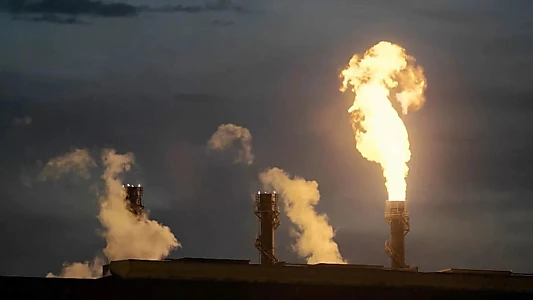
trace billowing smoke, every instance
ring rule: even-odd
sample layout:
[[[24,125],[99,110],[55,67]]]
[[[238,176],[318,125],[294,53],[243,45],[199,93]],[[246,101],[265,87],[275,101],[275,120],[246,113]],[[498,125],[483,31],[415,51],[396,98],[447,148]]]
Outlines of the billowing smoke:
[[[38,180],[43,181],[51,179],[59,179],[63,174],[70,173],[75,173],[86,179],[90,178],[89,168],[96,166],[96,163],[90,155],[88,149],[76,149],[76,150],[48,161],[43,170],[38,177]]]
[[[129,171],[134,161],[133,153],[118,154],[113,149],[105,149],[102,154],[102,163],[105,171],[101,177],[105,184],[105,193],[100,198],[100,209],[98,217],[103,227],[102,235],[106,241],[106,246],[103,252],[108,261],[127,259],[140,259],[157,260],[168,256],[169,252],[181,246],[171,231],[169,227],[160,224],[153,220],[149,220],[147,215],[136,216],[129,211],[125,200],[125,194],[120,177],[124,172]],[[62,174],[67,172],[84,170],[95,162],[86,151],[77,150],[72,153],[53,159],[46,166],[52,174]],[[91,262],[65,264],[60,274],[56,275],[49,273],[46,277],[96,278],[102,276],[102,269],[105,259],[97,257]],[[78,155],[73,155],[73,153],[85,153],[89,159],[80,160]],[[74,165],[78,167],[64,169],[63,165]],[[61,164],[53,163],[61,160]],[[55,166],[62,171],[54,169]]]
[[[176,239],[169,227],[160,224],[153,220],[149,220],[145,214],[140,219],[129,211],[125,200],[125,193],[119,176],[124,172],[129,170],[134,161],[134,157],[132,153],[122,154],[118,154],[113,150],[104,150],[102,157],[103,164],[105,168],[102,178],[105,182],[106,191],[104,196],[99,200],[101,201],[99,219],[104,228],[103,235],[107,242],[104,252],[109,260],[134,259],[144,259],[155,260],[163,258],[167,256],[171,250],[181,246]]]
[[[334,240],[334,230],[328,223],[328,217],[324,214],[319,214],[315,211],[315,207],[320,199],[320,195],[317,181],[308,181],[299,177],[292,178],[280,168],[272,168],[258,175],[265,188],[273,189],[279,192],[284,204],[284,209],[289,219],[297,226],[296,235],[297,241],[293,248],[299,256],[305,258],[309,264],[320,263],[346,263],[339,251],[338,246]]]
[[[248,129],[234,124],[223,124],[218,127],[216,132],[212,135],[207,144],[208,149],[221,151],[230,148],[238,142],[239,143],[238,154],[234,161],[236,163],[244,163],[248,165],[252,165],[254,157],[252,153],[252,135]]]
[[[55,278],[59,277],[66,278],[86,278],[84,279],[98,278],[102,276],[102,271],[105,260],[97,256],[91,263],[87,261],[82,263],[78,262],[70,264],[66,263],[63,265],[63,269],[59,275],[55,275],[52,273],[48,273],[46,277],[51,278]]]

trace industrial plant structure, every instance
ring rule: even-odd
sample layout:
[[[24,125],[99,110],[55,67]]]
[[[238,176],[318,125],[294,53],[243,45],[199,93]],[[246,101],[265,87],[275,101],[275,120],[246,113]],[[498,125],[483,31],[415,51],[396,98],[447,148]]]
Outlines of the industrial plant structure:
[[[255,242],[255,247],[259,252],[260,264],[265,265],[271,265],[279,263],[279,259],[275,255],[275,231],[280,224],[279,196],[275,192],[269,193],[265,192],[261,194],[260,190],[255,196],[255,214],[259,220],[259,231],[258,236]],[[390,239],[385,242],[385,252],[391,259],[391,269],[405,269],[416,270],[416,267],[412,268],[405,262],[405,236],[409,231],[409,215],[407,209],[406,201],[386,201],[385,218],[390,226]]]
[[[385,216],[386,221],[390,224],[390,239],[385,242],[385,252],[391,259],[391,269],[406,269],[410,267],[405,261],[405,235],[410,231],[409,222],[409,217],[406,204],[406,201],[386,201]]]
[[[194,299],[306,299],[378,299],[393,298],[414,300],[419,299],[533,299],[533,274],[519,274],[508,271],[449,269],[437,272],[419,272],[417,268],[409,268],[405,261],[404,236],[409,230],[409,220],[405,201],[387,201],[385,216],[391,227],[391,238],[386,244],[386,250],[391,258],[391,268],[379,265],[329,264],[289,264],[276,259],[274,232],[280,223],[279,197],[276,192],[255,194],[255,213],[259,219],[259,233],[255,243],[260,255],[260,264],[252,264],[247,260],[191,258],[171,259],[158,261],[132,260],[113,261],[103,267],[101,279],[36,278],[0,276],[0,289],[5,299],[107,299],[161,299],[165,298]],[[139,185],[125,185],[125,198],[132,212],[138,215],[143,213],[143,188]]]
[[[271,265],[279,262],[275,255],[275,237],[274,232],[280,224],[280,213],[278,201],[278,196],[275,192],[271,193],[264,193],[258,192],[255,197],[255,213],[259,220],[259,232],[255,244],[256,249],[259,251],[260,261],[261,265]]]
[[[229,260],[185,258],[176,260],[152,261],[129,260],[115,261],[104,267],[104,277],[97,279],[27,278],[19,277],[0,277],[0,288],[4,299],[41,299],[49,297],[53,299],[130,299],[250,299],[306,299],[385,299],[389,298],[414,300],[421,299],[484,299],[533,299],[533,275],[518,274],[507,271],[484,271],[453,269],[436,272],[419,272],[389,269],[382,266],[317,264],[311,265],[278,263],[273,265],[250,264],[248,260]]]
[[[126,199],[128,209],[134,214],[140,217],[144,211],[143,192],[143,188],[139,183],[137,186],[129,184],[123,185],[125,192],[125,201]]]

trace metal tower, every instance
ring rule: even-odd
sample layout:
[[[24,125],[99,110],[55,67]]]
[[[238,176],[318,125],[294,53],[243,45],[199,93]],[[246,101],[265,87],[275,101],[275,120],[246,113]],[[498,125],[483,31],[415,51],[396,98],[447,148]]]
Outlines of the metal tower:
[[[140,184],[136,186],[128,184],[122,187],[124,188],[126,194],[125,199],[127,203],[128,207],[129,210],[134,214],[138,216],[142,215],[144,210],[143,195],[143,188]]]
[[[409,231],[409,217],[406,205],[406,201],[387,201],[385,211],[385,220],[389,223],[391,230],[390,235],[390,239],[385,242],[385,252],[391,259],[391,269],[404,269],[409,268],[405,261],[405,236]]]
[[[279,220],[280,212],[278,202],[278,196],[275,192],[271,193],[264,193],[258,192],[255,197],[256,207],[254,212],[259,219],[259,233],[255,242],[255,246],[259,252],[260,256],[260,263],[266,265],[270,265],[278,263],[279,261],[275,256],[275,248],[274,231],[280,224],[280,218]]]

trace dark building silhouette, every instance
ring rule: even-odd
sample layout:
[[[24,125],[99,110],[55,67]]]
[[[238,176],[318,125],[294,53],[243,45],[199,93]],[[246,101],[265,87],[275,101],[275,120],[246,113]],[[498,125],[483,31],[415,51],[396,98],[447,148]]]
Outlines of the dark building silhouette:
[[[275,193],[264,193],[258,192],[255,197],[256,203],[255,213],[259,220],[259,233],[255,243],[255,246],[259,252],[260,258],[260,263],[264,265],[271,265],[279,262],[275,255],[275,237],[274,233],[276,228],[280,225],[280,212],[278,202],[278,195]]]
[[[406,204],[406,201],[386,201],[385,217],[386,221],[390,224],[390,238],[385,245],[385,251],[391,259],[391,268],[396,269],[405,269],[409,267],[405,261],[405,236],[409,231],[409,217]]]
[[[297,265],[285,264],[265,265],[249,264],[248,260],[186,259],[160,261],[144,261],[134,260],[116,261],[104,267],[104,277],[97,279],[79,279],[0,277],[0,288],[2,292],[2,299],[101,299],[237,299],[303,299],[307,300],[320,299],[429,299],[433,300],[440,299],[533,299],[533,276],[505,271],[487,271],[450,269],[439,272],[419,272],[387,269],[382,266],[316,264],[318,265]]]
[[[140,184],[136,186],[128,184],[123,186],[125,193],[125,199],[127,203],[129,210],[134,214],[138,216],[142,215],[144,211],[143,192],[143,188]]]

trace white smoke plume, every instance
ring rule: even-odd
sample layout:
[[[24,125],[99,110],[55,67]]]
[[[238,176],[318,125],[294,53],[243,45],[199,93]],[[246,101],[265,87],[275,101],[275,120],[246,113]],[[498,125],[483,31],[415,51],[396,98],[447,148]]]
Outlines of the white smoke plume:
[[[338,246],[334,240],[334,230],[328,223],[328,217],[324,214],[318,214],[315,210],[315,205],[320,201],[320,195],[317,181],[306,181],[305,179],[298,177],[291,178],[286,172],[278,168],[272,168],[258,175],[265,188],[273,189],[279,192],[284,204],[284,209],[288,217],[297,227],[296,235],[297,239],[294,249],[300,257],[306,258],[308,264],[323,263],[331,263],[346,264],[339,251]]]
[[[101,178],[105,181],[106,193],[100,200],[101,201],[99,219],[104,228],[103,235],[107,242],[104,252],[110,260],[133,259],[145,259],[154,260],[161,259],[167,256],[171,250],[181,246],[171,231],[169,227],[160,224],[153,220],[149,220],[145,214],[140,219],[129,211],[124,200],[125,194],[119,175],[124,172],[129,170],[134,161],[133,154],[129,153],[125,154],[118,154],[113,150],[105,150],[102,155],[102,159],[105,170]]]
[[[86,179],[90,179],[90,173],[89,168],[97,166],[87,149],[76,149],[76,150],[48,161],[43,170],[38,177],[38,180],[43,181],[50,179],[59,179],[63,174],[70,173],[75,173]]]
[[[54,275],[53,273],[49,273],[45,276],[48,278],[80,278],[87,279],[98,278],[102,276],[102,272],[105,261],[101,258],[97,257],[91,262],[86,261],[82,263],[78,262],[70,264],[66,263],[63,265],[63,269],[59,275]]]
[[[181,246],[169,228],[153,220],[149,220],[146,215],[136,216],[129,211],[125,200],[125,194],[120,177],[124,172],[129,171],[134,161],[133,153],[118,154],[112,149],[105,149],[102,154],[102,162],[105,170],[101,177],[105,184],[105,193],[100,198],[100,209],[98,217],[103,227],[102,235],[106,241],[106,246],[103,251],[108,261],[127,259],[141,259],[154,260],[161,259],[167,256],[171,250]],[[97,257],[91,262],[65,264],[60,274],[56,275],[49,273],[46,277],[93,278],[102,277],[102,267],[107,260]],[[95,162],[91,159],[86,159],[79,162],[77,155],[67,155],[51,160],[65,162],[61,164],[49,163],[47,165],[52,175],[60,172],[53,167],[60,169],[62,174],[70,170],[78,170]],[[72,164],[67,158],[74,160],[77,164],[77,168],[62,169],[64,165]]]
[[[234,163],[244,163],[248,165],[252,165],[254,157],[252,153],[252,135],[248,129],[234,124],[223,124],[218,127],[216,132],[212,135],[207,144],[208,149],[221,151],[233,146],[237,140],[240,144],[240,148],[238,151],[238,156],[235,158]]]

